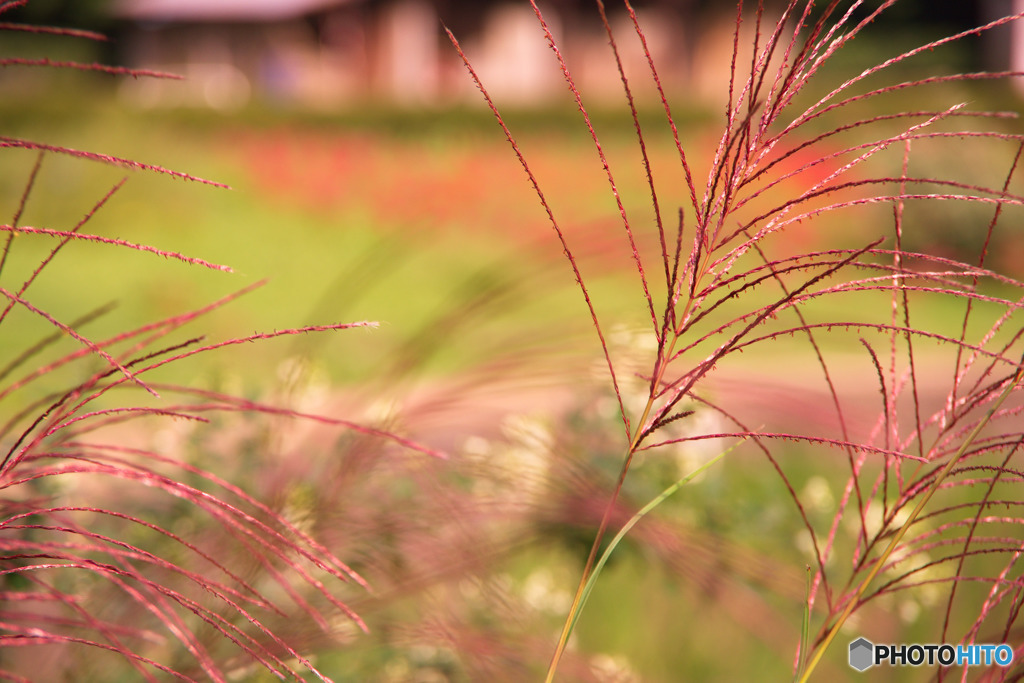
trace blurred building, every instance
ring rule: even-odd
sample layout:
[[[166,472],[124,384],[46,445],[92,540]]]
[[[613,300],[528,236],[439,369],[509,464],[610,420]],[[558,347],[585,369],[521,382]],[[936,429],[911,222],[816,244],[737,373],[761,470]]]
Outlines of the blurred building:
[[[351,106],[370,101],[415,105],[435,105],[480,99],[443,27],[452,29],[496,100],[504,104],[531,105],[565,93],[563,79],[529,3],[475,0],[115,0],[112,11],[121,24],[122,62],[133,67],[169,71],[187,76],[185,82],[142,79],[127,82],[127,94],[143,104],[189,104],[231,109],[256,96],[269,100],[325,107]],[[664,82],[670,87],[684,85],[696,93],[720,85],[727,72],[732,46],[733,14],[725,13],[717,24],[703,16],[697,32],[691,15],[701,3],[687,0],[637,0],[637,12]],[[541,4],[550,27],[569,60],[574,76],[591,97],[621,97],[616,67],[592,2],[584,0],[549,0]],[[627,13],[620,5],[608,8],[623,51],[626,72],[637,76],[637,87],[652,87],[646,60]]]
[[[126,82],[126,94],[144,105],[183,104],[232,109],[255,97],[268,101],[330,108],[358,106],[370,102],[417,106],[433,106],[481,100],[442,27],[450,26],[494,99],[504,105],[535,105],[565,94],[565,83],[532,10],[526,0],[112,0],[113,13],[121,24],[122,63],[129,66],[174,72],[187,76],[185,81],[142,79]],[[646,40],[665,86],[700,99],[719,98],[729,76],[735,23],[735,3],[707,0],[634,0]],[[539,4],[578,84],[591,101],[621,97],[617,68],[592,0],[541,0]],[[622,3],[608,2],[608,10],[626,70],[637,90],[653,89],[646,58]],[[977,15],[1024,10],[1024,0],[961,0],[942,13],[943,0],[931,0],[933,16],[973,21]],[[1004,68],[1024,61],[1024,21],[1017,30],[1000,31],[989,50],[989,68]],[[769,2],[764,22],[773,26],[780,10],[780,1]],[[749,16],[741,28],[753,38],[754,23]],[[969,4],[973,16],[967,20],[964,7]],[[753,40],[739,41],[748,51]],[[902,4],[912,12],[919,4]]]
[[[993,31],[985,42],[985,62],[990,69],[1012,71],[1024,73],[1024,21],[1014,21]],[[983,20],[991,21],[1004,16],[1017,14],[1024,15],[1024,0],[982,0]],[[1024,95],[1024,77],[1013,77],[1014,88],[1019,95]]]

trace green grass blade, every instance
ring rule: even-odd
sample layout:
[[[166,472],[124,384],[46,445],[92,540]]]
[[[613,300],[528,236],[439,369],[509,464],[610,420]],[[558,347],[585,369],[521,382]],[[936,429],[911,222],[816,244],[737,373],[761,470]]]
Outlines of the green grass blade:
[[[745,439],[729,449],[719,454],[703,465],[670,486],[633,515],[611,540],[590,574],[583,590],[578,608],[573,615],[567,632],[571,634],[603,568],[614,550],[632,528],[645,516],[670,497],[684,485],[706,470],[747,439]]]
[[[794,677],[794,683],[802,676],[807,663],[807,655],[809,644],[810,620],[810,612],[809,605],[812,577],[811,566],[806,566],[805,597],[801,628],[801,638],[799,648],[799,656],[798,665]]]

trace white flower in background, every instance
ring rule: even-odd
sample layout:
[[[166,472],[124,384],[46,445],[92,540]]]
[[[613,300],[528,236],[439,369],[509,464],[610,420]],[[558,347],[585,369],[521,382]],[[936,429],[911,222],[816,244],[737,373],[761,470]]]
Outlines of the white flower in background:
[[[604,683],[637,683],[641,680],[638,674],[634,671],[625,657],[605,654],[594,655],[590,660],[591,669],[596,679]]]
[[[523,599],[535,610],[562,615],[570,608],[572,600],[571,593],[560,586],[568,585],[563,581],[556,581],[550,570],[546,568],[534,570],[526,579],[522,588]]]
[[[822,513],[829,513],[835,511],[835,499],[832,493],[830,485],[825,478],[819,475],[810,477],[804,486],[800,495],[800,499],[806,509]]]

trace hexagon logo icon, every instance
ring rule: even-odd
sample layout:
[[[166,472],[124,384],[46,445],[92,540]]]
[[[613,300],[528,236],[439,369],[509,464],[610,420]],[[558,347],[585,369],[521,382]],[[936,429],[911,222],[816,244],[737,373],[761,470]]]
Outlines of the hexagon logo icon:
[[[858,671],[862,672],[873,665],[873,644],[862,636],[849,644],[849,665]]]

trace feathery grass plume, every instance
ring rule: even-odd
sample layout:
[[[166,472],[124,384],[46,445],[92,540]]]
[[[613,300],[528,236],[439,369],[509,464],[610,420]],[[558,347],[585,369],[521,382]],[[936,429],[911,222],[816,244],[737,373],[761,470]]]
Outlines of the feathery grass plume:
[[[577,81],[541,7],[529,0],[535,15],[607,177],[624,241],[637,269],[637,309],[643,308],[653,352],[645,360],[646,395],[635,410],[623,399],[621,369],[630,359],[615,355],[574,245],[519,144],[455,36],[448,34],[527,174],[583,295],[624,426],[619,473],[609,488],[577,589],[551,660],[547,680],[554,680],[606,534],[623,522],[617,503],[637,458],[708,440],[747,440],[777,476],[777,495],[790,499],[813,574],[806,596],[810,637],[793,624],[794,670],[807,681],[832,638],[852,612],[866,613],[859,627],[870,636],[874,611],[927,611],[942,627],[915,632],[915,641],[944,642],[1006,641],[1021,652],[1019,613],[1020,502],[1013,489],[1022,473],[1013,463],[1022,439],[1019,399],[1022,283],[990,267],[999,221],[1022,205],[1016,171],[1024,138],[1001,123],[1012,114],[975,111],[962,102],[921,108],[947,85],[1018,76],[1015,72],[943,74],[880,81],[923,54],[1020,19],[1014,14],[901,52],[836,83],[832,62],[897,2],[737,2],[724,114],[717,145],[705,160],[685,148],[641,23],[629,0],[614,4],[628,16],[634,36],[614,35],[604,1],[595,2],[619,71],[651,200],[647,211],[626,205]],[[628,38],[645,59],[683,172],[663,182],[650,163],[651,132],[643,126],[622,55]],[[965,178],[963,163],[948,174],[932,165],[947,144],[959,158],[1003,145],[1002,177]],[[933,205],[963,220],[954,226],[975,254],[927,250]],[[818,470],[841,490],[824,517],[799,481],[807,469]],[[693,421],[697,412],[715,414],[719,428],[678,435],[671,430]],[[1013,678],[1014,672],[993,667],[987,674],[993,681]],[[679,197],[678,219],[665,214],[668,197]],[[765,386],[767,407],[752,403]],[[808,238],[824,247],[807,249]]]
[[[326,545],[316,537],[324,535],[270,486],[241,471],[228,478],[216,442],[216,424],[235,416],[323,424],[370,441],[381,458],[393,452],[443,458],[443,454],[390,431],[349,420],[321,416],[168,381],[167,367],[229,346],[275,338],[376,326],[366,322],[306,326],[217,341],[180,337],[187,326],[252,290],[254,285],[204,307],[141,325],[99,340],[87,329],[111,309],[105,305],[70,319],[33,301],[37,277],[59,273],[66,246],[76,240],[180,261],[189,266],[225,271],[229,268],[167,250],[84,232],[98,211],[120,191],[125,181],[115,184],[70,231],[22,225],[26,206],[36,198],[45,155],[66,155],[86,163],[101,162],[226,187],[219,183],[127,159],[2,136],[0,147],[37,150],[37,157],[8,223],[0,263],[1,325],[16,329],[24,350],[4,362],[0,375],[2,411],[0,471],[0,677],[10,680],[114,680],[120,678],[224,681],[254,674],[257,668],[286,680],[329,679],[310,658],[310,643],[343,642],[366,624],[349,603],[366,595],[369,584],[339,555],[345,539]],[[45,66],[149,77],[161,74],[80,63],[8,58],[0,67]],[[156,449],[152,434],[191,433],[205,446],[192,454],[180,448]],[[90,32],[2,23],[0,31],[24,31],[68,38],[102,39]],[[41,320],[53,330],[36,338],[24,320]],[[25,277],[17,272],[41,243],[41,256]],[[0,3],[1,15],[25,2]]]

